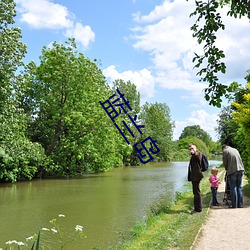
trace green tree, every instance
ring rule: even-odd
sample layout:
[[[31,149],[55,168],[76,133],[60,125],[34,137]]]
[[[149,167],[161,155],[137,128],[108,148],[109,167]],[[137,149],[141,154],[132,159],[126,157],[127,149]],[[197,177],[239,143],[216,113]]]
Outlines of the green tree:
[[[196,137],[192,136],[188,136],[184,138],[179,140],[178,142],[178,146],[180,150],[185,150],[186,154],[190,156],[189,150],[188,149],[188,145],[191,143],[195,144],[198,150],[206,154],[207,156],[209,153],[209,151],[205,143],[200,139]]]
[[[171,120],[170,111],[169,107],[164,103],[157,103],[151,104],[147,102],[142,106],[142,110],[140,116],[141,122],[145,125],[145,129],[143,135],[143,139],[147,138],[149,135],[152,139],[157,141],[158,148],[160,149],[160,152],[153,156],[156,160],[161,161],[166,161],[171,160],[173,156],[172,151],[172,145],[173,129],[174,125]]]
[[[219,82],[218,73],[226,73],[226,66],[224,62],[225,55],[222,49],[218,48],[216,45],[216,35],[219,30],[224,30],[225,26],[223,23],[219,9],[220,6],[230,5],[230,9],[228,15],[232,16],[236,18],[240,18],[243,16],[248,16],[250,19],[250,7],[249,0],[220,0],[222,1],[214,0],[200,0],[196,2],[196,8],[194,12],[189,15],[197,17],[196,22],[192,25],[191,29],[193,32],[193,37],[197,38],[198,44],[204,44],[203,49],[203,54],[199,55],[196,52],[193,60],[195,67],[199,69],[197,75],[201,77],[199,81],[204,81],[209,83],[209,87],[205,89],[205,99],[212,105],[220,107],[222,101],[221,97],[232,90],[228,86]]]
[[[220,138],[219,139],[222,145],[225,144],[235,147],[237,147],[236,143],[235,142],[235,136],[239,128],[239,123],[233,120],[232,117],[232,110],[231,106],[227,106],[229,107],[224,107],[221,111],[219,115],[218,124],[218,128],[217,126],[216,130]]]
[[[194,125],[192,126],[188,126],[184,128],[179,138],[179,140],[184,139],[182,138],[193,136],[191,137],[196,137],[203,141],[207,146],[208,148],[212,140],[211,136],[198,125]]]
[[[216,142],[211,142],[209,149],[210,153],[212,154],[216,154],[216,155],[221,153],[222,151],[222,147],[220,142],[218,141]]]
[[[132,83],[129,81],[126,82],[120,79],[118,79],[113,82],[113,88],[112,88],[114,92],[118,89],[125,97],[129,102],[129,104],[132,110],[131,110],[125,106],[126,111],[133,116],[140,113],[140,94],[137,90],[136,85]],[[123,112],[122,114],[124,114]]]
[[[117,91],[118,89],[122,95],[124,95],[125,99],[130,103],[128,103],[129,107],[128,106],[124,104],[123,107],[125,111],[121,110],[119,117],[120,122],[119,123],[121,127],[120,128],[122,132],[127,138],[130,144],[130,145],[134,145],[136,143],[141,140],[141,135],[134,125],[129,117],[130,116],[133,120],[136,116],[135,123],[137,124],[141,123],[140,122],[138,118],[138,115],[140,111],[140,93],[136,90],[136,85],[130,82],[131,81],[125,82],[120,79],[118,81],[118,79],[113,82],[113,88],[114,93],[118,94]],[[123,152],[122,151],[123,157],[123,162],[126,166],[139,164],[138,153],[134,147],[130,155],[127,154],[127,151]],[[123,123],[121,122],[124,121],[132,132],[134,136],[133,138],[130,133]],[[144,129],[142,128],[141,132],[143,133]],[[124,139],[124,143],[128,143],[125,141]]]
[[[243,157],[243,160],[245,164],[246,173],[249,179],[250,175],[250,156],[249,158],[250,150],[249,142],[250,136],[250,126],[249,128],[250,120],[250,82],[248,82],[246,86],[246,90],[242,97],[244,101],[241,103],[236,102],[236,101],[232,102],[232,106],[236,109],[232,112],[232,117],[234,121],[236,121],[239,125],[239,127],[236,136],[235,136],[238,143],[239,149]],[[245,78],[249,81],[249,76]]]
[[[14,18],[16,14],[15,8],[17,6],[13,0],[4,0],[0,2],[0,89],[1,87],[0,96],[0,111],[4,110],[6,105],[12,104],[15,99],[13,91],[19,90],[19,86],[20,82],[16,74],[16,72],[19,67],[24,65],[22,59],[26,53],[26,45],[19,40],[22,38],[21,30],[13,25],[14,23]]]
[[[241,87],[238,83],[234,83],[237,88],[235,88],[235,92],[227,99],[231,102],[231,106],[225,107],[222,110],[219,116],[217,132],[220,137],[220,141],[221,145],[223,144],[227,144],[234,147],[238,149],[242,156],[246,169],[249,169],[249,155],[248,140],[247,140],[249,132],[249,126],[248,122],[249,116],[249,109],[248,111],[250,91],[249,84],[250,78],[248,74],[245,78],[248,83],[245,88]]]
[[[46,160],[42,147],[38,144],[34,144],[29,141],[26,135],[27,124],[25,115],[23,110],[20,106],[19,100],[23,97],[25,86],[23,80],[23,76],[20,72],[24,64],[22,60],[26,53],[26,45],[21,42],[20,40],[22,36],[20,29],[14,26],[14,18],[16,14],[15,8],[16,6],[15,2],[11,0],[0,1],[0,90],[0,148],[1,152],[0,169],[0,179],[2,180],[15,182],[20,179],[32,179],[40,166],[45,164]]]
[[[234,106],[230,105],[231,106],[224,107],[221,111],[219,115],[218,126],[216,130],[220,137],[219,141],[223,144],[227,144],[232,146],[238,148],[241,153],[243,153],[245,149],[245,142],[242,127],[240,123],[233,119],[233,112],[237,110]],[[247,102],[244,97],[245,95],[250,93],[250,91],[248,87],[243,87],[239,84],[236,82],[234,82],[230,85],[234,85],[232,89],[234,89],[234,92],[227,96],[227,100],[228,99],[230,103],[235,102],[241,104],[247,104]],[[250,75],[248,75],[244,78],[249,82],[250,78],[249,77]]]
[[[121,138],[117,136],[118,132],[105,112],[99,102],[108,99],[112,94],[101,71],[96,64],[77,51],[76,43],[74,39],[69,39],[65,45],[54,42],[52,48],[43,47],[39,67],[32,63],[29,66],[30,77],[26,79],[29,84],[29,97],[23,101],[31,104],[29,134],[32,141],[41,143],[45,149],[46,155],[52,158],[57,167],[53,169],[44,169],[51,174],[72,175],[89,171],[106,171],[115,166],[122,164],[122,156],[120,153],[120,147],[125,148],[124,151],[129,150],[128,146],[124,145]],[[25,107],[29,105],[24,103]]]

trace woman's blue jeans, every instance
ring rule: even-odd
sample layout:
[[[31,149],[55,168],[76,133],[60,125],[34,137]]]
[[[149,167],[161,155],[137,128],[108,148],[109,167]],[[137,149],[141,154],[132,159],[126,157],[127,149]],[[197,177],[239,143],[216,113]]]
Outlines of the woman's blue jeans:
[[[243,207],[243,203],[242,186],[242,179],[244,172],[245,171],[238,171],[232,174],[228,175],[229,185],[230,185],[230,189],[232,200],[232,207],[235,208],[239,207]]]

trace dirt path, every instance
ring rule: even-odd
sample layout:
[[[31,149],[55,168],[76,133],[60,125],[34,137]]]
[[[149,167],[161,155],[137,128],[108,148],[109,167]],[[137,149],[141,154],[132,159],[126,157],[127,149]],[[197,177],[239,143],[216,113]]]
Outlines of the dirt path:
[[[225,191],[225,182],[223,181],[220,185],[218,189],[218,194],[217,198],[220,205],[219,207],[211,207],[208,212],[208,216],[207,220],[202,227],[191,249],[196,250],[217,250],[221,249],[240,250],[250,250],[250,238],[249,234],[250,230],[250,199],[244,196],[244,201],[243,199],[244,206],[243,208],[231,209],[223,202]]]

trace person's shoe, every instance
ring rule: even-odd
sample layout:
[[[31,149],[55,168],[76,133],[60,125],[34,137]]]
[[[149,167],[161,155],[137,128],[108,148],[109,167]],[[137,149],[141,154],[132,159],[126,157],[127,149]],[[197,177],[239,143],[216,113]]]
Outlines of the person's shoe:
[[[227,207],[229,208],[236,208],[236,207],[231,205],[229,206]]]
[[[191,214],[200,213],[201,211],[192,210],[190,213]]]
[[[243,205],[239,205],[241,206],[238,206],[238,208],[243,208]]]
[[[216,204],[212,204],[212,206],[219,206],[221,204],[217,203]]]

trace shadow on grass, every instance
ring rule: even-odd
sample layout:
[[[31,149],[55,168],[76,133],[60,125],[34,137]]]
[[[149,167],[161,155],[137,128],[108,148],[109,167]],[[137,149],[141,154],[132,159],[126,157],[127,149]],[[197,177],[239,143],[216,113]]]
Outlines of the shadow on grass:
[[[194,198],[192,194],[190,193],[177,193],[175,199],[175,201],[169,205],[167,205],[163,203],[159,203],[151,207],[150,213],[149,216],[155,216],[163,213],[168,214],[175,214],[188,213],[188,215],[192,209],[193,211],[193,206]],[[202,194],[202,202],[203,210],[207,210],[210,206],[211,200],[211,194],[212,193],[209,192]]]
[[[250,197],[250,184],[248,183],[244,185],[243,188],[243,194],[247,196],[249,199]]]

